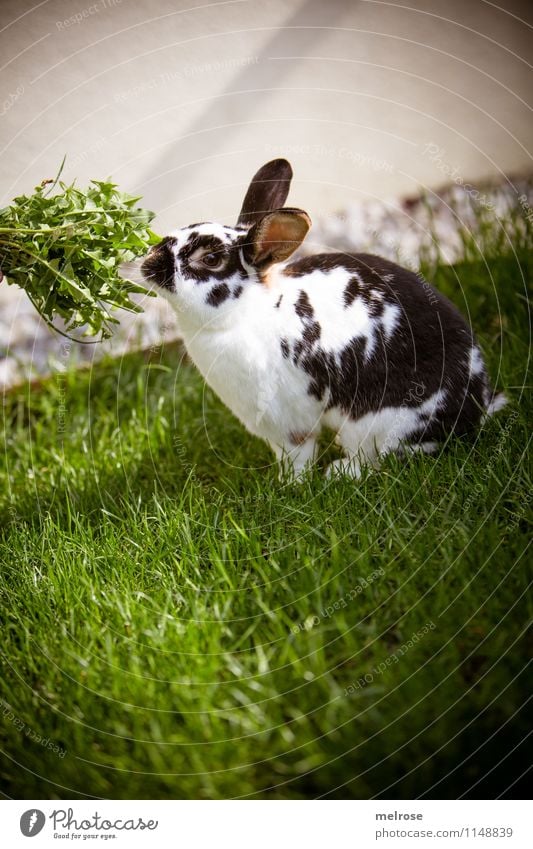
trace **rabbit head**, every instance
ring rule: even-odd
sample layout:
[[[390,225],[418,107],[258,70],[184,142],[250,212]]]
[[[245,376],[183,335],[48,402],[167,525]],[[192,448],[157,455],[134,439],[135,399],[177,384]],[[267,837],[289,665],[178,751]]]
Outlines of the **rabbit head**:
[[[246,194],[236,226],[225,226],[214,222],[198,223],[176,230],[151,249],[142,266],[143,277],[159,286],[178,313],[201,324],[214,322],[234,309],[237,301],[249,287],[268,285],[268,271],[274,264],[286,261],[305,238],[311,223],[307,214],[299,209],[282,207],[288,195],[292,174],[291,165],[285,159],[276,159],[264,165],[254,176]]]

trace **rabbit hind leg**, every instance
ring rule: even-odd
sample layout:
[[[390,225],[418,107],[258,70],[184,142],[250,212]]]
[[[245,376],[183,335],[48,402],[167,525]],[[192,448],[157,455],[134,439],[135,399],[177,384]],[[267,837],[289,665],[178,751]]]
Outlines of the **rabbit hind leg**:
[[[271,447],[275,455],[279,465],[279,475],[281,479],[288,479],[301,480],[314,463],[316,452],[316,434],[311,434],[296,438],[292,433],[287,442],[281,446],[275,443],[271,442]]]

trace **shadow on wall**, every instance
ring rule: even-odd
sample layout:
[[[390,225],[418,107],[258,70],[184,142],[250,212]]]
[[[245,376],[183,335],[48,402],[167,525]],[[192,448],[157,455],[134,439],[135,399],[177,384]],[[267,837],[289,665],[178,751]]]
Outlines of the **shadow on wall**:
[[[207,97],[208,103],[202,115],[183,128],[172,147],[168,146],[146,173],[138,180],[142,186],[157,182],[157,194],[160,211],[175,205],[177,192],[182,197],[188,197],[188,187],[198,183],[192,166],[203,160],[181,164],[183,142],[189,138],[198,142],[198,152],[210,161],[213,157],[212,131],[223,128],[225,152],[233,153],[232,142],[244,123],[252,123],[262,110],[261,120],[265,119],[268,105],[282,86],[287,73],[287,63],[275,59],[279,58],[304,59],[312,55],[312,51],[332,28],[342,28],[342,21],[348,13],[353,25],[355,7],[360,4],[344,0],[306,0],[281,28],[276,29],[252,63],[245,65],[217,95]],[[238,174],[245,189],[251,174]],[[265,160],[284,154],[281,149],[265,156]],[[245,96],[245,109],[240,97]],[[270,116],[266,120],[281,120]],[[315,86],[318,81],[314,80],[309,83]],[[176,164],[169,168],[169,162]]]

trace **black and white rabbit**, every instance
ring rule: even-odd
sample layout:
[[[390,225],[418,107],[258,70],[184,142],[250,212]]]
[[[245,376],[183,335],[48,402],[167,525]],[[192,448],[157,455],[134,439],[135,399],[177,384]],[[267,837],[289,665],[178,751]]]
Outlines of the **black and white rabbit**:
[[[450,433],[464,434],[505,403],[503,394],[493,397],[482,356],[469,327],[452,303],[415,274],[391,262],[369,254],[326,253],[286,262],[308,233],[311,221],[302,209],[284,208],[293,172],[287,160],[278,159],[263,165],[251,182],[235,227],[203,222],[176,230],[150,250],[141,267],[145,278],[159,285],[176,311],[187,351],[207,382],[250,432],[268,441],[284,469],[298,477],[314,459],[317,438],[323,426],[334,429],[345,456],[331,465],[330,470],[359,476],[364,465],[377,466],[381,457],[390,452],[419,450],[430,452]]]

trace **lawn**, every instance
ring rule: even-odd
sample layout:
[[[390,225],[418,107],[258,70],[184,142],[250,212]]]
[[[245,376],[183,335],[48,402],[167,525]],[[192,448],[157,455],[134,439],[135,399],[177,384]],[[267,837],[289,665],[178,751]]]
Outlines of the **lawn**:
[[[438,798],[523,797],[527,747],[529,683],[527,529],[531,489],[526,460],[531,403],[526,390],[530,343],[526,290],[533,264],[524,250],[437,268],[431,278],[470,318],[487,357],[492,379],[511,401],[471,439],[451,440],[436,457],[389,458],[381,471],[360,480],[325,480],[321,469],[334,450],[325,440],[318,470],[301,485],[279,485],[269,448],[249,435],[205,386],[178,346],[106,361],[86,371],[60,374],[7,395],[3,407],[0,541],[2,622],[0,702],[3,794],[18,798]]]

